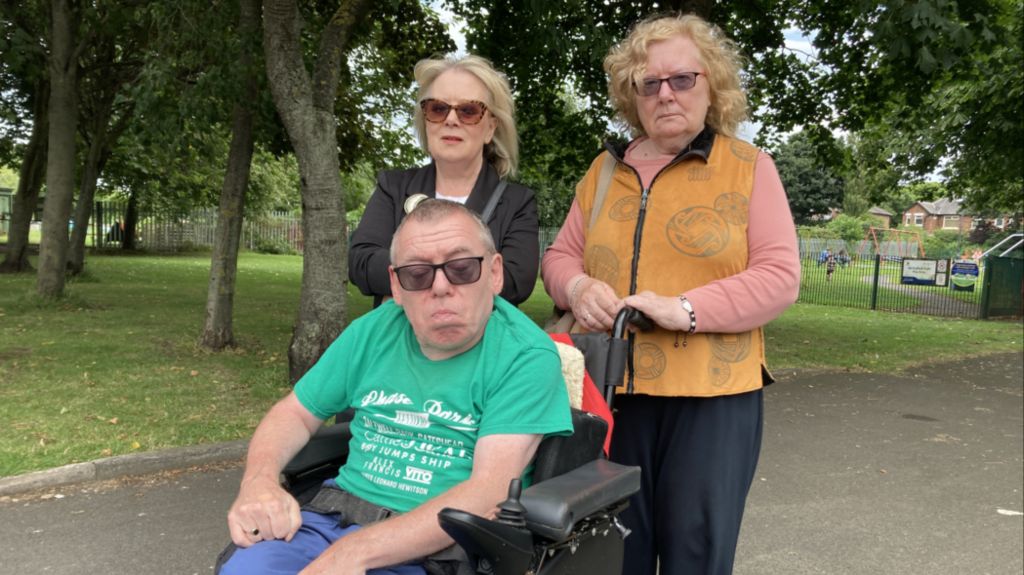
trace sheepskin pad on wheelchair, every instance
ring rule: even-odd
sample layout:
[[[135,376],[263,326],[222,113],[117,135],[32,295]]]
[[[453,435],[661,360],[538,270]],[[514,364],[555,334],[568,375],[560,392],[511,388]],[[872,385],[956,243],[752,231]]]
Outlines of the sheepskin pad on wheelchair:
[[[571,406],[576,409],[582,409],[583,386],[584,382],[585,364],[584,356],[580,350],[573,346],[559,342],[554,342],[560,355],[562,372],[565,380]]]

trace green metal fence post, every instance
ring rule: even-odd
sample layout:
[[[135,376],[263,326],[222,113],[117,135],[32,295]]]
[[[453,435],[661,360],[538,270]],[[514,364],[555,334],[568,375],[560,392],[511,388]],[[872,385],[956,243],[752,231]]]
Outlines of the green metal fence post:
[[[982,257],[981,263],[984,267],[984,272],[982,275],[982,291],[979,308],[979,319],[988,319],[989,315],[989,305],[990,299],[992,267],[990,257]]]
[[[870,309],[873,310],[877,309],[878,288],[880,280],[880,270],[881,254],[876,254],[875,257],[873,282],[871,296],[871,304]]]

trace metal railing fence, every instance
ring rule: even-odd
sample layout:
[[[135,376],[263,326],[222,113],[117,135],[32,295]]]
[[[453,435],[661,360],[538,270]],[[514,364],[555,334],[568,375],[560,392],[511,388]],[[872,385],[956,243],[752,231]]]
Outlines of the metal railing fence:
[[[148,213],[144,210],[140,211],[136,229],[136,247],[154,252],[172,252],[198,248],[208,248],[213,246],[216,232],[217,210],[212,208],[197,209],[185,214]],[[243,218],[241,246],[249,250],[270,249],[277,251],[291,251],[302,253],[303,241],[300,215],[286,212],[272,212],[263,216]],[[95,204],[93,217],[90,222],[90,235],[93,247],[120,247],[124,232],[124,219],[128,202],[100,201]]]
[[[908,285],[901,282],[904,254],[917,252],[916,244],[881,242],[877,253],[872,242],[847,243],[842,240],[807,238],[800,238],[801,280],[799,302],[812,304],[968,318],[986,318],[989,313],[983,309],[983,291],[991,278],[987,276],[986,263],[993,258],[982,258],[978,279],[972,291],[956,291],[951,280],[947,286]],[[198,247],[213,247],[217,215],[215,208],[194,211],[186,215],[141,214],[138,221],[136,245],[146,250],[168,252]],[[279,251],[283,247],[301,254],[303,246],[300,215],[288,213],[273,213],[259,218],[246,218],[243,223],[242,246],[250,250]],[[93,246],[116,247],[120,244],[119,227],[125,211],[125,203],[98,202],[92,225]],[[1020,291],[1020,264],[997,266],[994,286],[1011,285],[1001,289],[994,299],[1001,315],[1020,307],[1019,298],[1007,304],[1000,294],[1013,289]],[[559,228],[540,228],[539,233],[540,255],[554,241]],[[833,255],[835,263],[830,274],[825,249]]]
[[[799,302],[833,306],[914,313],[929,315],[974,318],[980,317],[980,305],[984,274],[983,269],[972,291],[954,291],[953,282],[943,286],[914,285],[901,283],[903,268],[903,257],[877,255],[867,258],[853,257],[846,261],[836,261],[830,274],[829,264],[819,256],[802,258],[801,283]]]

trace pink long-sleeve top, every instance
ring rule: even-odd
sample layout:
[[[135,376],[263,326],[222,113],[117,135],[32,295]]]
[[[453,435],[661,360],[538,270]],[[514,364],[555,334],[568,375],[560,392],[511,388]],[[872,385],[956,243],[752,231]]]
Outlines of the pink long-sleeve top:
[[[770,156],[760,151],[755,167],[753,189],[750,197],[747,236],[749,256],[747,269],[739,274],[717,280],[682,294],[690,301],[697,319],[696,331],[711,333],[740,333],[761,326],[776,318],[797,299],[800,281],[800,268],[797,241],[787,198],[776,168]],[[542,276],[546,290],[560,309],[570,309],[569,295],[570,282],[584,273],[583,258],[585,237],[583,213],[575,200],[556,239],[545,253],[542,263]],[[637,158],[633,153],[638,139],[625,153],[625,162],[637,170],[644,187],[648,187],[659,170],[673,159],[667,156],[654,161]],[[681,294],[658,294],[673,297]]]

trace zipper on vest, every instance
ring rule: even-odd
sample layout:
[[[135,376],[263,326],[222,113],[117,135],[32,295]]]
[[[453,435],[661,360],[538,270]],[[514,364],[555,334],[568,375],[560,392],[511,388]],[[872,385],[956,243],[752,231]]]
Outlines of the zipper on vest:
[[[641,199],[633,241],[633,254],[631,266],[629,293],[631,295],[636,294],[638,267],[643,227],[645,220],[650,187],[642,188]],[[628,395],[634,393],[634,378],[635,374],[634,363],[634,352],[635,334],[630,332],[628,338],[628,351],[627,362],[628,370],[627,391]]]
[[[642,233],[647,209],[649,195],[654,184],[662,173],[689,157],[686,153],[675,158],[655,174],[651,181],[649,186],[645,187],[637,170],[620,159],[619,163],[631,169],[636,177],[641,189],[641,202],[638,214],[636,227],[634,232],[633,245],[634,250],[631,264],[630,283],[628,295],[634,295],[636,291]],[[635,335],[632,331],[628,333],[627,373],[628,372],[626,391],[629,395],[634,393],[634,379],[635,375],[634,362],[634,351]]]
[[[642,231],[645,219],[650,188],[643,188],[641,196],[636,227],[634,232],[633,245],[634,252],[631,264],[631,274],[630,278],[629,295],[636,294],[638,267],[642,235]]]

